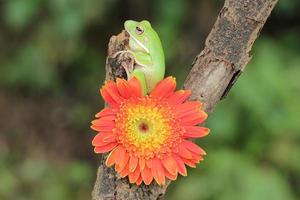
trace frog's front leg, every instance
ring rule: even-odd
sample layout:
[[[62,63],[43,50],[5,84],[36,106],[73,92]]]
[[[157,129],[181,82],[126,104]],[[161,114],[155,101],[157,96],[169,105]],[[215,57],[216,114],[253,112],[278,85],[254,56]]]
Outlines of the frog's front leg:
[[[134,68],[135,62],[134,54],[129,50],[122,50],[124,51],[119,51],[114,54],[113,54],[112,58],[114,58],[118,57],[118,60],[126,58],[125,59],[131,58],[129,59],[131,60],[129,66],[126,62],[122,62],[121,65],[125,70],[127,77],[128,81],[130,79],[131,75],[129,75],[133,72]]]
[[[149,92],[147,89],[147,84],[144,72],[144,70],[146,70],[152,66],[152,60],[148,53],[140,52],[134,52],[130,50],[125,50],[123,51],[118,52],[112,56],[116,57],[118,57],[117,56],[122,58],[126,57],[130,58],[133,62],[131,62],[129,66],[124,64],[125,65],[121,64],[124,68],[126,72],[128,81],[131,77],[135,77],[140,81],[143,91],[143,93],[144,95],[148,93]]]

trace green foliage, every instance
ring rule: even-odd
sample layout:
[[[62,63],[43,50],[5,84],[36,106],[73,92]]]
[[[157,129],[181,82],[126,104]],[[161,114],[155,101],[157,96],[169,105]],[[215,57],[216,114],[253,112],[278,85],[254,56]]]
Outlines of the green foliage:
[[[251,157],[233,150],[229,150],[225,148],[221,148],[220,150],[216,150],[210,153],[210,154],[203,165],[197,169],[192,171],[189,178],[181,179],[177,185],[173,185],[167,199],[178,200],[187,198],[191,200],[204,199],[236,200],[242,199],[249,200],[264,199],[283,200],[281,199],[291,200],[295,199],[292,194],[288,184],[285,180],[284,177],[271,167],[260,164],[256,164]]]
[[[60,166],[56,166],[52,163],[43,159],[29,159],[24,161],[16,160],[10,162],[6,159],[0,158],[1,163],[0,172],[1,181],[0,182],[0,199],[13,200],[20,199],[24,200],[41,199],[49,200],[54,199],[60,200],[71,199],[86,199],[87,196],[90,196],[90,189],[94,176],[91,166],[86,163],[74,161]]]
[[[18,30],[21,29],[30,24],[30,23],[37,15],[41,4],[41,0],[31,0],[27,1],[17,0],[11,0],[6,3],[5,10],[5,19],[8,24],[14,28]]]

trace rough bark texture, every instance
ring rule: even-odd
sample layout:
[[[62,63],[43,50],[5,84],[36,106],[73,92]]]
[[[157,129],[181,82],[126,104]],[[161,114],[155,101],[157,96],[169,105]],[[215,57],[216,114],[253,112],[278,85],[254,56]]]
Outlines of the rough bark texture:
[[[193,63],[193,67],[185,82],[184,87],[192,90],[193,92],[191,99],[197,99],[203,101],[206,111],[211,112],[218,101],[226,96],[233,85],[246,66],[250,59],[249,53],[255,40],[258,36],[266,20],[270,14],[277,1],[278,0],[226,0],[224,6],[220,12],[216,22],[206,41],[204,50],[197,56]]]
[[[204,109],[210,113],[218,101],[225,97],[239,76],[243,71],[250,59],[249,53],[255,40],[276,3],[278,0],[225,0],[224,6],[220,12],[216,22],[206,41],[204,50],[196,57],[192,65],[192,69],[185,82],[184,88],[193,90],[192,99],[204,102]],[[127,178],[121,179],[115,172],[113,168],[107,168],[104,164],[107,155],[103,155],[98,169],[97,178],[92,195],[92,200],[153,200],[163,198],[169,183],[162,187],[154,183],[149,186],[144,185],[138,186],[129,183]],[[112,37],[109,44],[107,61],[106,63],[107,79],[115,80],[116,77],[126,78],[126,74],[121,65],[130,62],[130,60],[118,60],[111,56],[116,52],[124,49],[128,44],[128,36],[124,31],[118,35]]]

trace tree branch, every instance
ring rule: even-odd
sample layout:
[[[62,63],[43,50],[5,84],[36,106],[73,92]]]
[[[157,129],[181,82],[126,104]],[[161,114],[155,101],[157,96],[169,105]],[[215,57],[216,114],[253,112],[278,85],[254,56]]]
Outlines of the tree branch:
[[[185,82],[184,88],[193,90],[192,100],[199,100],[203,102],[205,111],[210,112],[220,100],[226,96],[233,85],[246,66],[250,59],[249,53],[263,26],[275,5],[278,0],[225,0],[225,4],[221,10],[212,30],[206,40],[205,47],[203,51],[196,57],[192,65],[192,69]],[[105,166],[105,159],[107,155],[103,155],[98,169],[97,178],[92,195],[93,200],[113,200],[117,199],[136,200],[155,200],[163,197],[168,186],[169,181],[165,186],[161,187],[154,183],[148,186],[144,185],[138,186],[129,183],[127,178],[121,178],[117,175],[112,167],[109,168]],[[128,36],[124,31],[118,35],[111,38],[109,45],[106,65],[107,79],[115,80],[117,77],[126,78],[126,74],[124,70],[121,66],[122,62],[131,62],[128,60],[119,61],[111,56],[116,52],[125,49],[128,44]]]
[[[205,47],[203,51],[197,56],[193,63],[193,67],[185,82],[184,87],[192,90],[193,92],[192,99],[196,99],[204,102],[205,110],[211,112],[214,107],[219,100],[225,98],[231,88],[250,60],[250,56],[249,53],[263,26],[275,5],[278,0],[226,0],[224,6],[221,10],[213,28],[206,40]]]

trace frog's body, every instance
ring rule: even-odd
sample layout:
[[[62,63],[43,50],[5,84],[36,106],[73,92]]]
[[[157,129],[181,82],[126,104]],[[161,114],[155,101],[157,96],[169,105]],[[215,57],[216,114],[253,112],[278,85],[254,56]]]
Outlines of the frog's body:
[[[165,70],[165,63],[164,54],[160,39],[157,34],[153,29],[148,21],[144,20],[140,22],[138,22],[131,20],[127,20],[124,24],[125,30],[130,34],[129,43],[129,50],[125,51],[133,55],[135,61],[135,65],[132,72],[126,72],[131,76],[127,78],[130,78],[134,76],[139,79],[142,85],[144,90],[144,94],[150,93],[158,82],[164,78]]]

